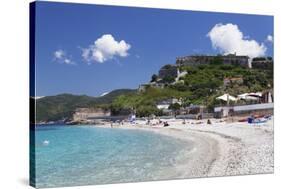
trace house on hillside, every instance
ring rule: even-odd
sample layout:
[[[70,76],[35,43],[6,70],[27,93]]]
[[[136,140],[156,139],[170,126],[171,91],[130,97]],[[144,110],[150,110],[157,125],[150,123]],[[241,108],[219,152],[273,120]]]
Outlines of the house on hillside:
[[[225,86],[229,86],[231,84],[243,84],[243,77],[226,77],[226,79],[225,77],[223,81],[224,85]]]
[[[272,57],[255,57],[257,58],[253,58],[251,64],[252,68],[259,69],[273,69],[273,61]]]
[[[160,82],[151,82],[150,85],[150,87],[160,88],[164,88],[165,86],[165,84]]]
[[[181,105],[182,104],[181,100],[180,100],[176,98],[170,98],[168,99],[162,100],[158,102],[157,103],[156,105],[159,110],[168,110],[170,105],[173,104],[177,103]]]

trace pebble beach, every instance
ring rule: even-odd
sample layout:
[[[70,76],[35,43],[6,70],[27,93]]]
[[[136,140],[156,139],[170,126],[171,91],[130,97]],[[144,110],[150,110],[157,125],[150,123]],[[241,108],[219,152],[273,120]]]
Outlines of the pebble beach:
[[[179,140],[185,140],[193,143],[194,148],[185,153],[186,161],[180,163],[175,165],[179,173],[178,178],[188,178],[205,177],[226,176],[274,173],[274,147],[273,140],[274,136],[273,123],[273,117],[265,123],[255,124],[249,124],[246,122],[229,122],[225,120],[211,119],[211,124],[207,124],[207,120],[202,120],[198,121],[188,120],[183,123],[183,120],[177,119],[164,120],[170,124],[167,128],[160,124],[146,125],[144,121],[136,121],[135,124],[124,123],[123,125],[113,125],[114,128],[127,129],[136,129],[149,131],[168,136],[173,137]],[[103,127],[111,127],[110,123],[102,126]]]

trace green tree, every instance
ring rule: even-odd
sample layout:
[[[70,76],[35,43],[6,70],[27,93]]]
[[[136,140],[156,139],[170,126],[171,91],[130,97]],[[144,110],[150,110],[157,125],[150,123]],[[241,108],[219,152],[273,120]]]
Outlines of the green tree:
[[[167,76],[163,78],[162,81],[166,83],[171,83],[175,81],[175,78],[171,76]]]
[[[181,105],[178,103],[174,103],[169,105],[169,109],[171,109],[174,113],[175,115],[179,114],[179,109],[180,111]]]
[[[169,109],[174,110],[175,111],[180,109],[181,105],[178,103],[174,103],[169,105]]]
[[[160,116],[162,115],[162,111],[156,108],[158,107],[150,105],[148,106],[142,105],[138,107],[137,106],[136,113],[138,117],[147,117],[153,115]]]

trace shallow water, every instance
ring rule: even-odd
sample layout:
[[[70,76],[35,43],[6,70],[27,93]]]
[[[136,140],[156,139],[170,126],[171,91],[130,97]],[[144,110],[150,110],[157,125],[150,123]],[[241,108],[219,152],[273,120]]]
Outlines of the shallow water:
[[[187,160],[184,156],[187,149],[192,148],[189,143],[166,136],[164,136],[150,132],[137,130],[131,130],[112,128],[100,128],[88,126],[71,127],[69,126],[36,126],[35,149],[36,187],[52,187],[71,186],[95,184],[104,184],[126,182],[132,182],[178,178],[179,174],[175,166]]]

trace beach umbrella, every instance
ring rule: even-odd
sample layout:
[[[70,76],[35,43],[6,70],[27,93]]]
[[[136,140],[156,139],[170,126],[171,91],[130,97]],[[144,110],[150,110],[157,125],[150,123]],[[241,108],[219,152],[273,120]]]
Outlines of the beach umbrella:
[[[249,93],[248,96],[250,96],[260,98],[262,97],[262,93],[261,92],[258,92],[254,93]]]
[[[259,97],[258,95],[260,94],[252,93],[246,93],[238,95],[238,99],[247,100],[260,100],[258,99],[262,96]]]
[[[222,100],[227,102],[230,101],[237,101],[237,97],[236,99],[235,97],[228,94],[224,94],[224,95],[217,97],[216,99]]]

